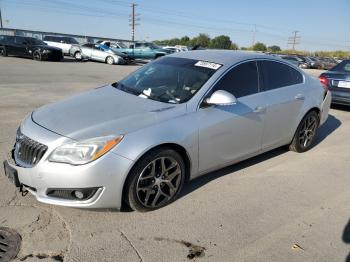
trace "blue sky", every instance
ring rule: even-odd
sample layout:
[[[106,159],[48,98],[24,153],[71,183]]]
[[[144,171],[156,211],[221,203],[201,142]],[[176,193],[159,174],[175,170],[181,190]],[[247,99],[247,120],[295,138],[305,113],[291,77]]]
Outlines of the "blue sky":
[[[186,35],[192,37],[202,33],[207,33],[212,37],[223,34],[230,36],[232,41],[241,46],[249,46],[253,43],[254,32],[256,27],[255,41],[261,41],[268,45],[278,44],[283,49],[287,49],[287,40],[294,30],[298,30],[301,37],[301,44],[295,47],[300,50],[345,50],[350,51],[350,35],[348,30],[350,23],[350,0],[264,0],[235,1],[225,0],[208,1],[182,0],[135,0],[137,11],[140,15],[140,25],[136,30],[136,40],[146,40],[167,39]],[[130,5],[132,1],[123,0],[6,0],[0,0],[0,4],[5,27],[99,36],[127,39],[131,39],[131,31],[128,20],[131,9]]]

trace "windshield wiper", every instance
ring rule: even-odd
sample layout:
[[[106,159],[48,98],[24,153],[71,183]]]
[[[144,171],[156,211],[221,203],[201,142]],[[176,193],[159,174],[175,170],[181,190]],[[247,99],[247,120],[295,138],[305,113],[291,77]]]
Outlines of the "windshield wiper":
[[[121,83],[116,82],[112,84],[112,86],[118,89],[128,93],[133,94],[137,96],[141,94],[143,92],[141,92],[137,90],[126,86]]]

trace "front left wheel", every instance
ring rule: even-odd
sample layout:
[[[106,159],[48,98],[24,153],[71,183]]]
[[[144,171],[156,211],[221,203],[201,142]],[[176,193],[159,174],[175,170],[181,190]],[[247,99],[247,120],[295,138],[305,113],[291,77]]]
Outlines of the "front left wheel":
[[[110,56],[109,55],[106,59],[106,63],[110,65],[113,65],[114,63],[114,58]]]
[[[148,153],[137,162],[129,175],[125,185],[125,193],[124,198],[127,204],[134,210],[145,212],[157,209],[167,205],[174,201],[178,196],[183,186],[185,179],[185,165],[181,156],[175,151],[169,148],[159,148]]]
[[[42,61],[42,57],[41,53],[37,50],[38,51],[34,51],[33,56],[33,60],[38,61]]]

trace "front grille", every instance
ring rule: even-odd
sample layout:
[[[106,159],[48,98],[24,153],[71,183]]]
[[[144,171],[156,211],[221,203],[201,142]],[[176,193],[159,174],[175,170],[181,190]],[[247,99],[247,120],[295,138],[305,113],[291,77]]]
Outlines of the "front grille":
[[[47,150],[48,148],[47,146],[33,140],[22,134],[20,134],[17,138],[15,146],[14,155],[15,162],[20,166],[27,167],[32,167],[36,165],[41,159]]]

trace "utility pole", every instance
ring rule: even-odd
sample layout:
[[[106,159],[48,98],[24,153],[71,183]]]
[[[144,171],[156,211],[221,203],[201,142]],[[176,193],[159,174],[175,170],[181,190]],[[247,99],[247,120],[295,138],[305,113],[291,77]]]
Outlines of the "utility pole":
[[[301,38],[302,37],[298,36],[299,31],[293,31],[294,36],[293,34],[293,36],[288,38],[288,45],[292,45],[292,49],[295,50],[295,46],[298,44],[300,44],[300,40]]]
[[[256,24],[254,24],[253,37],[252,46],[254,46],[255,42],[256,35],[257,29]]]
[[[133,3],[131,6],[132,8],[132,12],[130,16],[129,21],[130,22],[129,26],[131,26],[132,30],[132,41],[136,40],[135,39],[135,27],[141,24],[137,23],[139,20],[140,22],[139,13],[138,15],[135,11],[135,7],[136,9],[137,4]]]
[[[0,28],[3,28],[2,16],[1,11],[1,6],[0,8]]]

